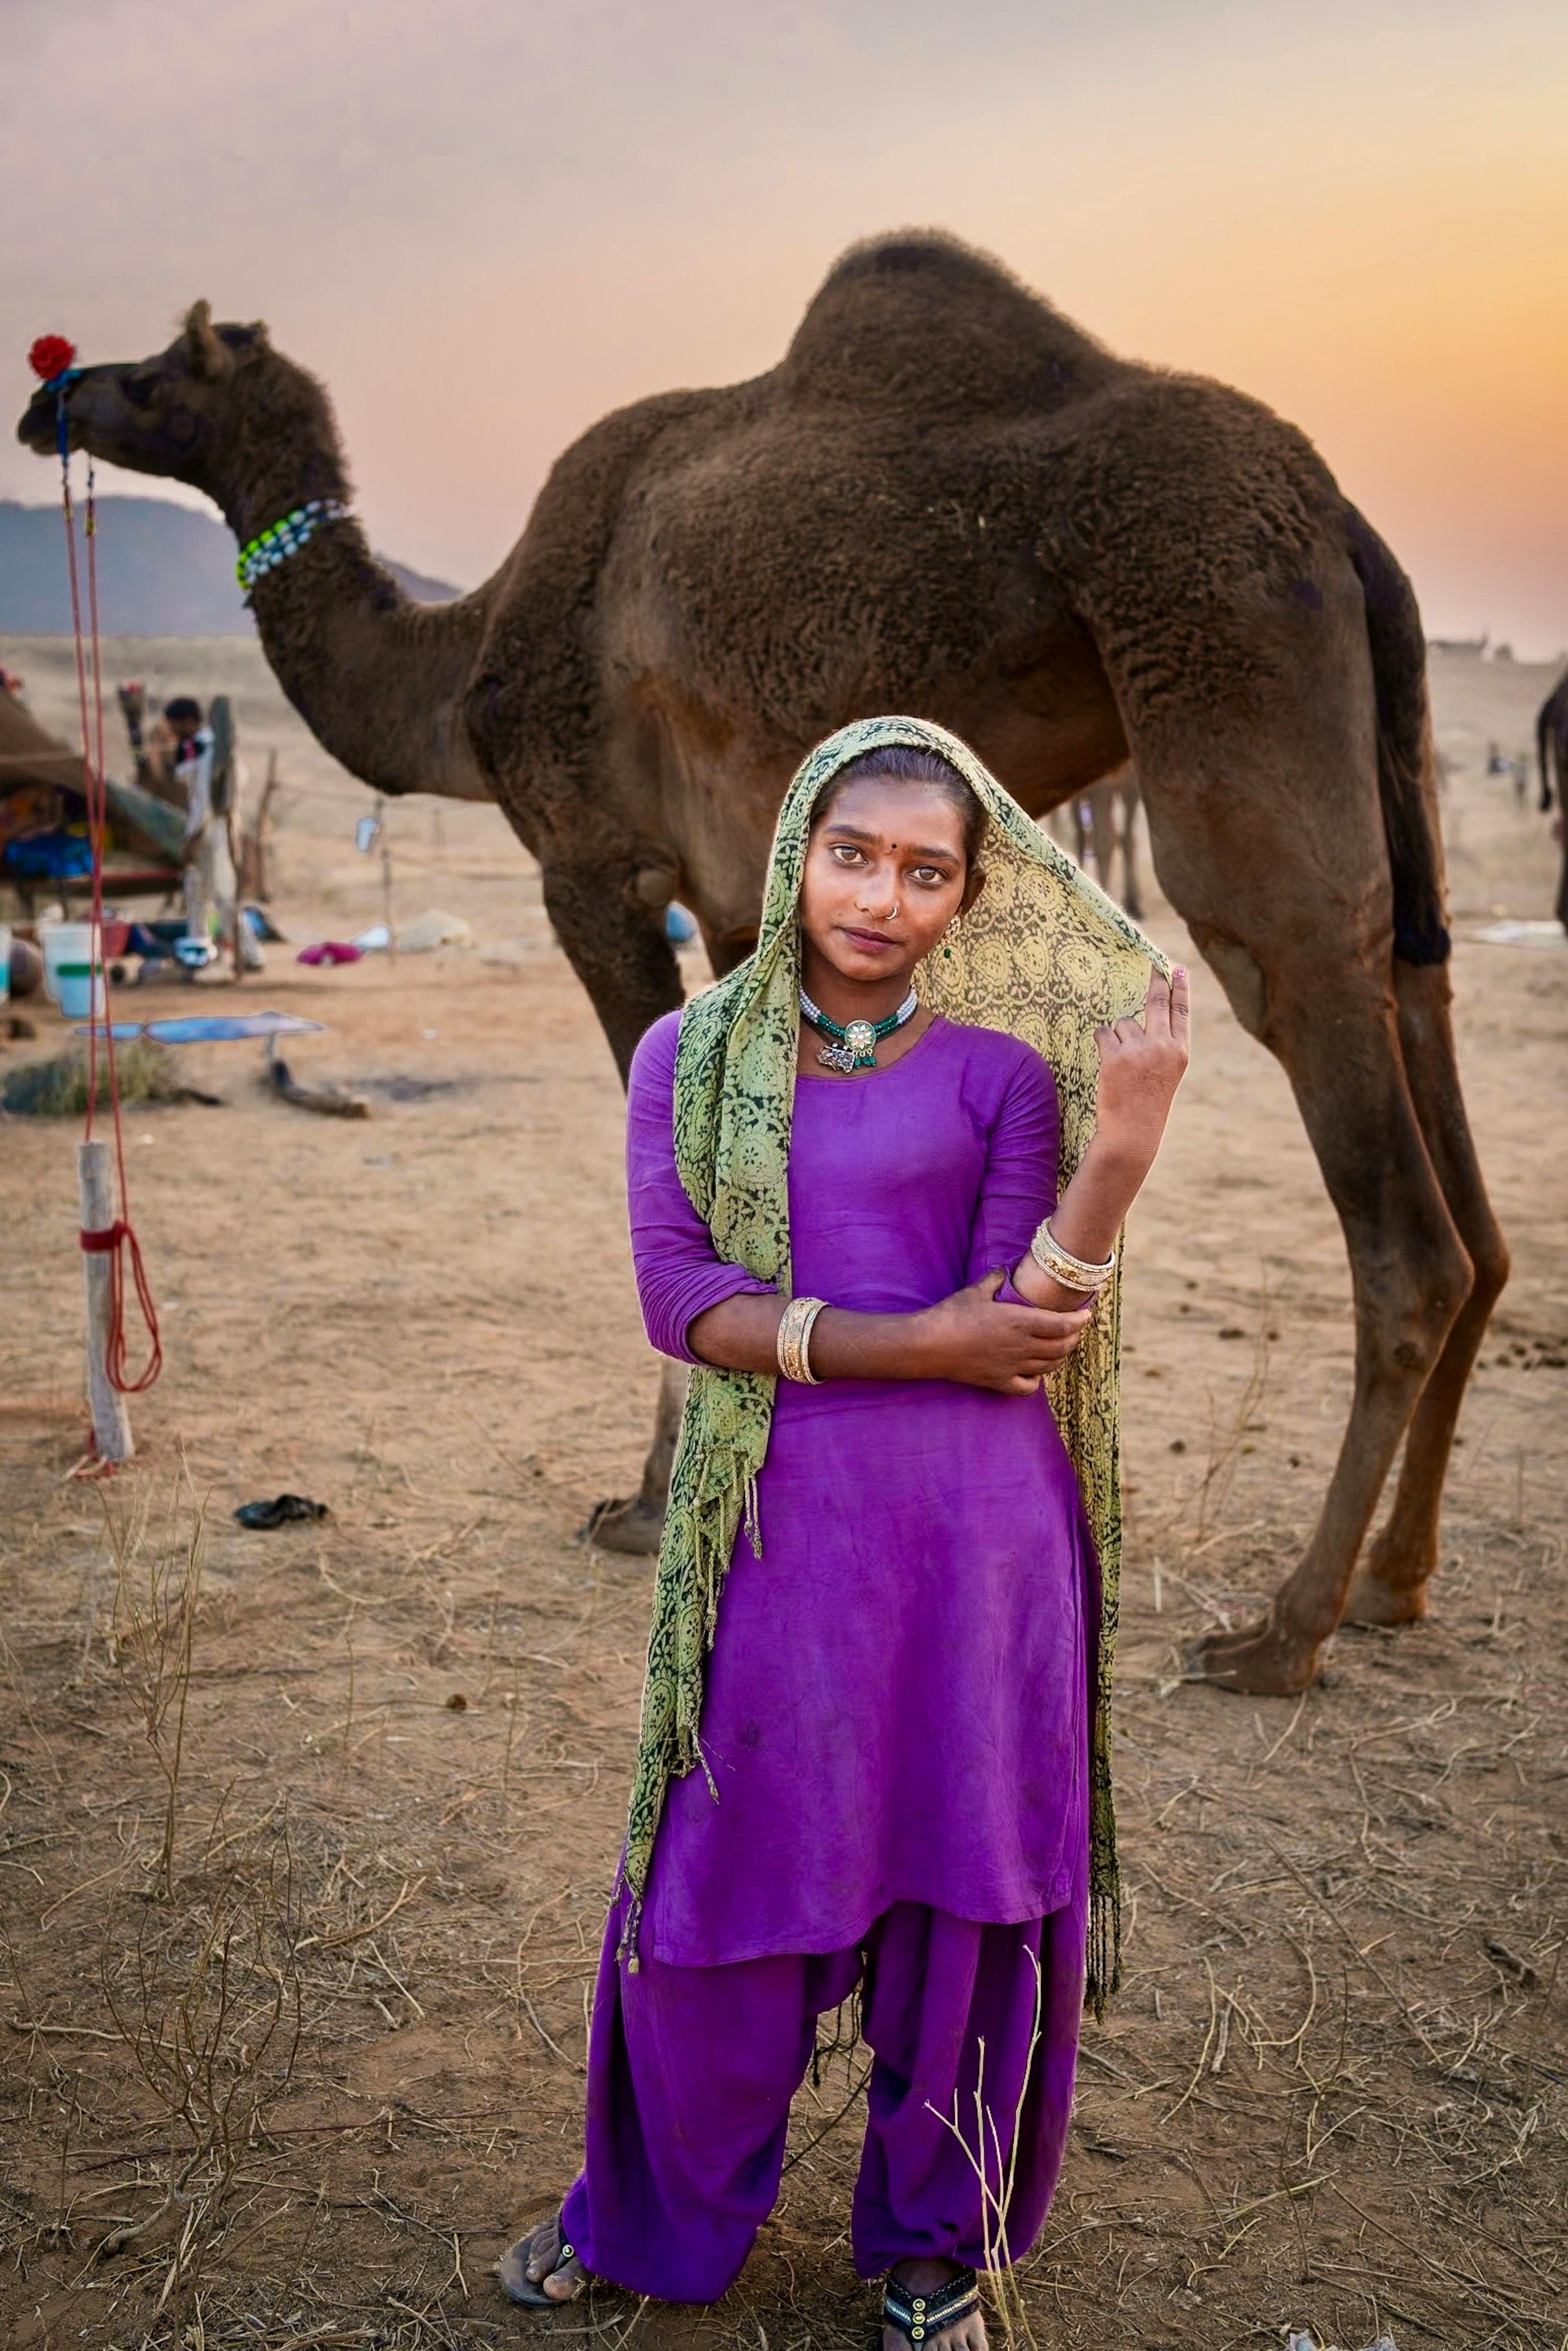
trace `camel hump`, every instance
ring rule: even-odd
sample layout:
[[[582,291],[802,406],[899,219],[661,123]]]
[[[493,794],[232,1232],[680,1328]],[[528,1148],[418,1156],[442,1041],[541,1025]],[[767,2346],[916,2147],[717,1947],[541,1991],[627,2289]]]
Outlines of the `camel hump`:
[[[837,262],[808,308],[776,377],[777,389],[792,403],[934,413],[1013,414],[1056,409],[1099,388],[1121,364],[1102,347],[988,256],[940,232],[913,231],[878,237],[852,247]]]

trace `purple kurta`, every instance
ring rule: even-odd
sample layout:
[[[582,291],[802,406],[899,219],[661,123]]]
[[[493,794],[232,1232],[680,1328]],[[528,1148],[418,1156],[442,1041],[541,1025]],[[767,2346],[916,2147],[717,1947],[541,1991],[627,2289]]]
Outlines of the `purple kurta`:
[[[839,1382],[810,1387],[780,1382],[758,1494],[761,1554],[737,1537],[707,1671],[701,1739],[720,1801],[699,1771],[672,1784],[655,1847],[640,1948],[664,1964],[703,1968],[776,1954],[831,1953],[857,1944],[894,1905],[914,1902],[975,1922],[1014,1924],[1082,1907],[1086,1870],[1088,1653],[1097,1577],[1075,1479],[1048,1403],[942,1382]],[[1019,1259],[1056,1196],[1058,1117],[1051,1072],[1019,1040],[937,1019],[901,1061],[854,1081],[803,1076],[796,1084],[789,1185],[794,1289],[849,1309],[912,1312]],[[632,1246],[648,1336],[658,1350],[691,1361],[690,1323],[724,1297],[768,1287],[719,1258],[674,1169],[671,1105],[679,1015],[667,1016],[643,1039],[630,1077],[628,1157]]]

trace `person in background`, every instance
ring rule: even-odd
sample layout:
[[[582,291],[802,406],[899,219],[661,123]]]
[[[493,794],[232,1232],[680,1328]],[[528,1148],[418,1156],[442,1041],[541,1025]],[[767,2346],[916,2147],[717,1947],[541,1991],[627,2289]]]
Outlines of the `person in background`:
[[[240,777],[226,696],[214,699],[212,726],[205,723],[201,705],[192,696],[177,696],[165,705],[163,716],[176,738],[173,775],[185,798],[184,879],[188,937],[210,945],[214,928],[220,942],[232,948],[237,933],[241,968],[255,971],[265,966],[260,946],[239,913],[229,833],[237,801]]]

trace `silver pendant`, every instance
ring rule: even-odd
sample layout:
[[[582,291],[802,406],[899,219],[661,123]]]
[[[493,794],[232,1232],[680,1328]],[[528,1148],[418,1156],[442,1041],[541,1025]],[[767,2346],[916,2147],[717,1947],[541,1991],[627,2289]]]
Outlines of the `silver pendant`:
[[[843,1043],[854,1059],[868,1058],[874,1066],[874,1050],[877,1040],[877,1033],[873,1024],[863,1019],[854,1019],[847,1024],[844,1030]]]
[[[846,1043],[831,1042],[822,1045],[818,1053],[819,1062],[845,1075],[852,1074],[855,1065],[855,1055]]]

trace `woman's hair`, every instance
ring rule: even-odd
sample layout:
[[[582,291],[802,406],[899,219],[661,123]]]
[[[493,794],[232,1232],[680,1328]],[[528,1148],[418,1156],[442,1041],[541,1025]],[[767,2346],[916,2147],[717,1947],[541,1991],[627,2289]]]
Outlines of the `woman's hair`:
[[[887,745],[862,754],[837,771],[821,797],[813,819],[813,829],[826,818],[844,788],[853,782],[882,778],[901,782],[930,786],[940,792],[960,817],[966,862],[973,866],[983,841],[988,817],[981,802],[962,776],[936,752],[911,745]]]

